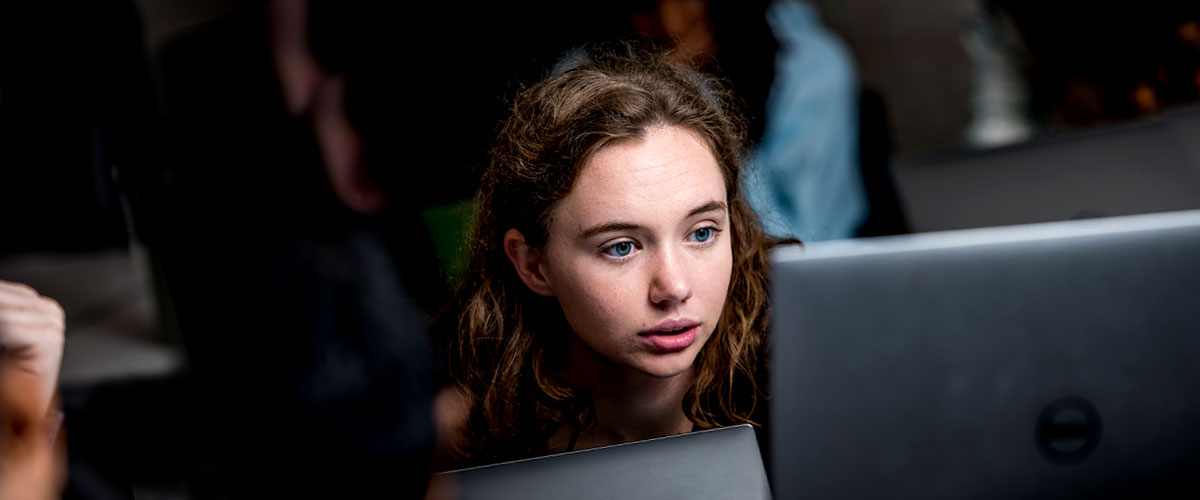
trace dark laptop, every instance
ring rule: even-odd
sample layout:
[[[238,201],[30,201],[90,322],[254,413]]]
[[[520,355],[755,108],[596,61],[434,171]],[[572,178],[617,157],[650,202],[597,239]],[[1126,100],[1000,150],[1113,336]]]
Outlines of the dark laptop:
[[[572,452],[449,472],[460,499],[552,499],[575,500],[600,499],[770,499],[765,470],[752,426],[742,425],[637,442]]]
[[[773,255],[772,462],[773,489],[777,498],[1123,498],[1200,497],[1200,210],[827,243],[780,250]]]
[[[914,232],[936,231],[1185,210],[1200,209],[1200,151],[1195,134],[1200,131],[1200,108],[1161,115],[1158,119],[1088,131],[1072,132],[1037,138],[1028,142],[993,149],[955,152],[895,161],[893,173],[908,224]]]

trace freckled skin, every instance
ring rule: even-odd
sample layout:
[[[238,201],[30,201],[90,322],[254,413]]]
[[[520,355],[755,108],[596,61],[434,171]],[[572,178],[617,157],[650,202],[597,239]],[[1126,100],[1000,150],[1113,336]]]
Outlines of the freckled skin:
[[[690,376],[693,361],[716,327],[727,294],[732,266],[731,235],[724,181],[718,164],[706,144],[691,131],[677,127],[660,127],[647,130],[643,139],[616,142],[599,149],[583,167],[572,191],[558,203],[551,218],[548,241],[540,268],[560,304],[574,336],[590,349],[585,352],[626,370],[659,378]],[[682,351],[666,353],[656,350],[638,334],[671,319],[687,319],[701,323],[694,342]],[[585,230],[614,222],[636,226],[585,236]],[[719,208],[690,213],[714,201]]]

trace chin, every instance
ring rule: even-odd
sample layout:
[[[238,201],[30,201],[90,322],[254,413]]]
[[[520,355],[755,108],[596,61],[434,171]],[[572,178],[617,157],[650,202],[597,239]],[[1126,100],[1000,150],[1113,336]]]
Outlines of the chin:
[[[669,355],[658,355],[664,358],[672,357],[676,359],[655,359],[639,364],[638,370],[647,375],[658,378],[671,378],[686,373],[693,367],[697,353],[686,351]]]

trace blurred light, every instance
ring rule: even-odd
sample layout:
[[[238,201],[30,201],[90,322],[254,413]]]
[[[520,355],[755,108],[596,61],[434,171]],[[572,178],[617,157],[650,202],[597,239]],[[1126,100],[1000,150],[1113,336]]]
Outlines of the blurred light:
[[[1143,113],[1154,112],[1158,110],[1159,106],[1157,96],[1154,90],[1150,85],[1143,81],[1140,81],[1135,85],[1133,98],[1135,106],[1139,112]]]
[[[1200,43],[1200,22],[1190,21],[1179,26],[1177,33],[1180,40],[1187,43],[1195,44]]]

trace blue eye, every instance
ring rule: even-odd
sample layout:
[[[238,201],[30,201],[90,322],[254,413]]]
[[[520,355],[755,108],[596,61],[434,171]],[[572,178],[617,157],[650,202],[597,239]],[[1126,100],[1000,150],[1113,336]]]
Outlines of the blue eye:
[[[692,233],[696,241],[703,242],[709,240],[713,235],[713,228],[709,227],[698,229]]]
[[[609,246],[604,249],[604,252],[614,256],[623,257],[629,255],[634,249],[633,243],[628,241],[622,241]]]

